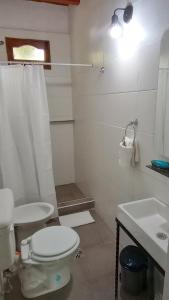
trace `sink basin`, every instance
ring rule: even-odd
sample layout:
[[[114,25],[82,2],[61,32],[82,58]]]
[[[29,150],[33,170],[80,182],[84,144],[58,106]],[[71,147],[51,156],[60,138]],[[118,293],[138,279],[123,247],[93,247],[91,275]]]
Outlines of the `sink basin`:
[[[118,205],[118,209],[117,214],[118,219],[126,228],[147,251],[158,263],[165,271],[166,265],[168,247],[169,227],[169,207],[157,199],[155,198],[149,198],[147,199],[140,200]]]

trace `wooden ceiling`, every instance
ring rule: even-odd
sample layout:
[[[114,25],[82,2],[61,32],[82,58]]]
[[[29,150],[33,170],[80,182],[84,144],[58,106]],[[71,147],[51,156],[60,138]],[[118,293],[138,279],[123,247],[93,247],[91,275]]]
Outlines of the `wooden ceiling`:
[[[80,0],[30,0],[28,1],[41,2],[48,3],[58,5],[62,5],[66,6],[71,5],[78,5],[80,4]]]

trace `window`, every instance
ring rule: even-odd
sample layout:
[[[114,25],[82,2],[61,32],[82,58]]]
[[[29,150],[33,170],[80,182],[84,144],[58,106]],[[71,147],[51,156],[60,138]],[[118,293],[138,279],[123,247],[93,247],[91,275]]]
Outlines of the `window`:
[[[7,56],[9,61],[18,61],[37,62],[51,62],[50,53],[50,45],[49,41],[42,40],[26,39],[25,39],[7,37],[5,38],[6,44]],[[44,65],[45,70],[46,69],[51,69],[51,65]]]

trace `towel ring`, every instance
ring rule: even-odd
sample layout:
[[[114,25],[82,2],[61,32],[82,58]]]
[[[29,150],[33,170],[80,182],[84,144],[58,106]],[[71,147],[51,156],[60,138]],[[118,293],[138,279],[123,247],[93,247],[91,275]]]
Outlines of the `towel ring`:
[[[125,133],[123,139],[122,140],[123,146],[127,146],[126,145],[125,139],[127,135],[127,131],[130,126],[132,126],[134,131],[134,135],[133,144],[135,143],[136,135],[136,128],[138,125],[138,119],[135,119],[135,120],[128,123],[125,129]]]

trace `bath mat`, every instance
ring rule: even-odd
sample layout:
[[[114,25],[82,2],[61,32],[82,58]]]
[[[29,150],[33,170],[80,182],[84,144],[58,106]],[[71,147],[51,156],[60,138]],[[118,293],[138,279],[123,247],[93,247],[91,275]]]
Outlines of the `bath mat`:
[[[62,226],[75,227],[76,227],[92,223],[96,222],[95,221],[93,217],[92,217],[89,211],[82,211],[84,212],[80,212],[67,215],[59,217],[60,223]]]

